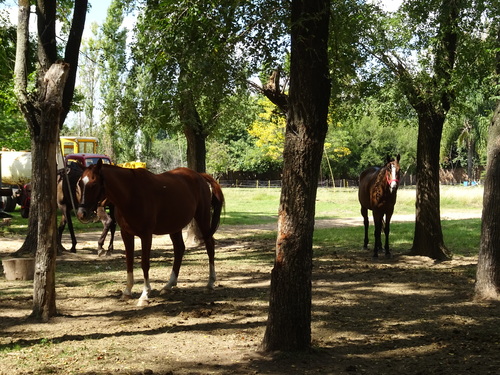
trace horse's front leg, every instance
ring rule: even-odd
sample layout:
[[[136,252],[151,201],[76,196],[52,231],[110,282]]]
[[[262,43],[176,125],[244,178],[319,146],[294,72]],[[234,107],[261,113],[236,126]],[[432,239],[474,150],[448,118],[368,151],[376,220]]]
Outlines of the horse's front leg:
[[[69,229],[72,242],[72,246],[69,252],[76,253],[76,246],[77,242],[72,222],[71,215],[71,210],[67,209],[66,210],[66,218],[68,226],[68,230]]]
[[[373,212],[374,225],[375,229],[374,232],[375,242],[373,258],[378,258],[378,251],[383,249],[382,248],[382,244],[381,235],[382,230],[383,216],[377,212]]]
[[[391,252],[390,251],[389,241],[390,225],[390,221],[392,216],[392,212],[390,212],[386,214],[386,220],[384,228],[385,238],[385,254],[386,258],[391,258],[392,256]]]
[[[152,234],[141,237],[141,244],[142,248],[141,253],[141,265],[143,272],[144,283],[143,287],[143,291],[138,301],[137,306],[146,306],[149,302],[149,293],[151,292],[151,288],[149,280],[150,259],[150,255],[152,243]]]
[[[368,248],[369,239],[368,234],[369,223],[368,214],[368,209],[364,207],[361,207],[361,213],[363,218],[364,228],[364,243],[363,248],[366,249]]]
[[[113,244],[114,234],[116,227],[116,222],[111,216],[107,214],[104,207],[98,207],[97,214],[99,218],[103,225],[103,230],[100,237],[98,241],[98,256],[106,255],[107,256],[111,255],[113,248]],[[104,251],[103,247],[107,234],[111,229],[111,237],[107,251]]]
[[[127,282],[126,287],[122,294],[122,300],[132,299],[132,288],[134,284],[133,268],[134,258],[134,235],[131,234],[122,230],[121,233],[122,237],[125,247],[126,260],[127,276]]]
[[[177,282],[180,268],[184,254],[185,250],[185,246],[182,235],[182,231],[170,235],[173,244],[174,252],[174,261],[170,277],[168,282],[163,288],[161,292],[163,294],[177,285]]]
[[[110,206],[109,211],[110,227],[110,231],[111,233],[108,248],[106,255],[109,255],[113,252],[114,248],[114,237],[116,229],[117,224],[114,215],[114,206]]]
[[[65,214],[65,208],[62,208],[61,211],[62,213],[60,222],[58,228],[58,255],[61,255],[64,250],[63,246],[62,245],[62,236],[67,222]]]

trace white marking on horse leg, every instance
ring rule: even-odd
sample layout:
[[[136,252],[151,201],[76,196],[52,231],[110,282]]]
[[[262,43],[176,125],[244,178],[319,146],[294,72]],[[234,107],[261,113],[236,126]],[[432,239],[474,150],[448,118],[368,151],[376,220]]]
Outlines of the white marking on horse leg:
[[[144,306],[148,304],[149,296],[150,290],[151,292],[151,287],[148,279],[144,279],[144,284],[143,291],[140,297],[137,305],[140,306]]]
[[[216,280],[216,275],[215,268],[214,264],[210,264],[209,267],[209,280],[207,285],[207,289],[212,290],[214,289],[214,285]]]
[[[169,279],[167,284],[163,287],[163,290],[173,289],[171,288],[177,285],[177,276],[173,270],[172,273],[170,275],[170,279]]]
[[[127,299],[131,298],[132,294],[131,291],[134,284],[134,279],[133,274],[132,272],[128,272],[127,275],[127,282],[125,290],[124,290],[122,295],[122,299]]]

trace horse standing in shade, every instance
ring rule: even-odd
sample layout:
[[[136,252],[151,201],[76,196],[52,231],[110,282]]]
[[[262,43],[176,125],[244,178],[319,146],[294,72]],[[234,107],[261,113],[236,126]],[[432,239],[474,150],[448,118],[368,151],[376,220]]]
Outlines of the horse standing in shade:
[[[70,234],[72,243],[70,252],[75,253],[77,241],[74,231],[71,215],[71,211],[78,205],[77,188],[77,184],[83,172],[83,167],[77,163],[70,163],[67,167],[58,171],[57,184],[57,204],[62,213],[61,220],[58,227],[58,240],[61,245],[62,235],[67,223]],[[110,255],[113,250],[114,235],[116,227],[116,222],[114,218],[114,207],[109,205],[110,214],[108,215],[105,210],[105,205],[98,207],[97,214],[98,218],[104,225],[103,231],[98,241],[98,256],[105,254]],[[103,245],[109,230],[111,232],[111,236],[107,251],[104,250]]]
[[[385,239],[385,254],[387,258],[391,256],[389,245],[390,222],[394,209],[400,176],[399,153],[395,159],[391,159],[388,155],[385,167],[371,167],[361,173],[359,181],[359,187],[358,196],[361,207],[361,211],[364,221],[364,248],[367,249],[368,243],[368,228],[369,224],[368,215],[368,210],[372,210],[375,229],[374,235],[375,237],[374,258],[378,258],[378,251],[382,249],[381,231],[384,227]]]
[[[105,164],[100,162],[85,169],[79,182],[80,198],[78,217],[83,221],[90,219],[98,206],[105,199],[109,199],[115,206],[116,219],[121,229],[122,239],[125,245],[127,269],[127,284],[122,297],[126,299],[131,298],[131,291],[133,286],[134,236],[141,237],[141,263],[144,280],[143,291],[138,302],[139,306],[147,304],[149,294],[151,290],[149,281],[150,255],[153,234],[169,234],[174,248],[174,261],[169,281],[162,289],[162,293],[176,285],[185,248],[181,230],[194,219],[195,219],[205,244],[209,260],[209,279],[207,287],[213,289],[216,278],[214,262],[215,244],[213,236],[219,225],[224,199],[220,186],[211,176],[185,168],[179,168],[160,174],[154,174],[144,169],[127,169]]]

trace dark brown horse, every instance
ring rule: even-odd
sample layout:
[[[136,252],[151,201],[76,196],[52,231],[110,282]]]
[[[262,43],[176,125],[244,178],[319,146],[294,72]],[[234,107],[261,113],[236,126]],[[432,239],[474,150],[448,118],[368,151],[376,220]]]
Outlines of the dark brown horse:
[[[400,154],[393,160],[388,156],[384,167],[371,167],[361,173],[359,181],[359,187],[358,196],[361,207],[361,211],[364,221],[364,248],[366,249],[368,245],[368,228],[369,224],[368,215],[368,210],[372,210],[375,229],[374,235],[375,237],[374,258],[378,258],[378,251],[382,249],[381,230],[384,229],[385,237],[385,254],[387,258],[391,256],[389,245],[390,222],[394,209],[400,176]]]
[[[72,242],[71,252],[75,253],[77,241],[74,231],[71,215],[71,211],[78,206],[78,201],[76,192],[77,188],[77,184],[83,172],[83,167],[77,163],[70,163],[67,167],[58,171],[57,184],[57,204],[62,213],[61,220],[58,229],[58,240],[61,245],[62,235],[67,223]],[[98,218],[104,225],[103,231],[98,241],[98,256],[105,254],[110,255],[113,250],[114,235],[116,227],[116,223],[113,213],[114,209],[112,205],[109,206],[110,214],[108,215],[105,209],[105,205],[98,207],[97,214]],[[111,236],[107,252],[102,248],[106,237],[109,231],[111,231]]]
[[[141,263],[144,280],[144,288],[137,305],[146,305],[151,288],[149,281],[150,255],[153,234],[169,234],[174,248],[174,261],[169,281],[161,291],[164,292],[176,285],[182,260],[185,250],[182,229],[194,219],[203,237],[209,260],[209,277],[207,288],[213,289],[216,278],[214,262],[215,243],[213,236],[218,227],[224,202],[223,194],[219,185],[211,176],[185,168],[178,168],[171,171],[156,175],[144,169],[129,169],[103,164],[99,161],[96,165],[88,167],[84,172],[79,182],[81,196],[78,217],[84,221],[89,219],[103,200],[108,198],[115,206],[116,219],[120,227],[126,253],[127,273],[127,284],[122,298],[131,298],[131,291],[133,286],[134,236],[141,237]]]

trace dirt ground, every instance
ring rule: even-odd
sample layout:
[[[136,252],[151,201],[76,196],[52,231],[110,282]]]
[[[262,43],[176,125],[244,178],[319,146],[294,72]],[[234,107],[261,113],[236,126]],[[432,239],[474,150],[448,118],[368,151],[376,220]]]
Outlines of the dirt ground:
[[[315,259],[313,274],[313,307],[312,326],[313,350],[309,353],[285,353],[263,354],[258,350],[265,330],[274,245],[272,236],[260,237],[255,234],[271,232],[274,228],[265,225],[255,228],[222,226],[217,235],[216,267],[218,279],[214,292],[205,291],[208,274],[206,255],[201,247],[187,250],[177,288],[165,297],[158,292],[168,280],[173,254],[167,237],[155,237],[151,279],[154,291],[148,307],[135,306],[142,287],[142,274],[136,261],[134,300],[125,302],[119,299],[126,277],[122,242],[118,234],[113,256],[97,258],[95,250],[98,233],[78,235],[77,254],[66,253],[58,259],[57,305],[60,314],[49,323],[35,323],[28,319],[32,306],[32,282],[0,280],[0,374],[279,374],[500,374],[500,304],[472,302],[476,258],[457,258],[448,262],[436,263],[427,258],[404,256],[405,249],[395,249],[393,259],[373,261],[369,252],[358,249],[341,249],[332,244],[326,255]],[[23,243],[21,238],[1,238],[0,257],[4,258]],[[317,222],[322,227],[360,224],[354,220]]]

